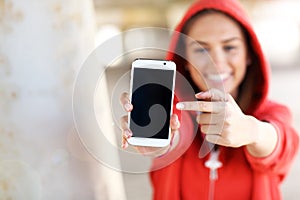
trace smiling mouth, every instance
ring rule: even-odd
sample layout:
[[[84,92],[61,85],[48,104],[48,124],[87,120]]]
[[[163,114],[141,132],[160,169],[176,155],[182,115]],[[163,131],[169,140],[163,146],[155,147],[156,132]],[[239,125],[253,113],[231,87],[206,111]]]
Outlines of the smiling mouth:
[[[223,82],[227,80],[231,75],[232,77],[232,73],[222,73],[218,74],[207,74],[205,75],[206,79],[214,82]]]

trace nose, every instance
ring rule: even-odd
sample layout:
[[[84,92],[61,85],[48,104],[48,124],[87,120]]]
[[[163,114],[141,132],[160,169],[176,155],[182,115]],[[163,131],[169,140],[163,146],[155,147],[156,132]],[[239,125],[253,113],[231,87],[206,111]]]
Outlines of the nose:
[[[224,71],[224,70],[226,67],[226,56],[222,50],[218,49],[214,49],[210,51],[211,63],[212,67],[211,65],[213,71],[215,72],[219,72]]]

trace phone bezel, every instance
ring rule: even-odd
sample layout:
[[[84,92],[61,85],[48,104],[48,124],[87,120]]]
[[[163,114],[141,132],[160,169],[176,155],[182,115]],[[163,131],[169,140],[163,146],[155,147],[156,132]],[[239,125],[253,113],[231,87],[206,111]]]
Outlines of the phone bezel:
[[[134,74],[134,69],[136,68],[157,69],[170,70],[174,71],[173,75],[172,92],[171,102],[170,116],[171,116],[173,112],[173,108],[174,92],[175,86],[176,68],[176,64],[172,61],[166,60],[150,59],[141,58],[134,60],[132,63],[131,71],[130,88],[130,101],[131,103],[132,95],[133,82]],[[127,140],[129,144],[139,146],[160,147],[164,147],[168,145],[169,145],[171,137],[171,128],[169,127],[168,139],[153,138],[139,137],[132,136]],[[130,129],[130,112],[128,115],[128,126]]]

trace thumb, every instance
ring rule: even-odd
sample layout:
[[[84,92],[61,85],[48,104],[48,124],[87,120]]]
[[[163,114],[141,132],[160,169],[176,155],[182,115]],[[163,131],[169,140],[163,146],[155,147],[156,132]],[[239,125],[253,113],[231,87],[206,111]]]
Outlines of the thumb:
[[[227,96],[228,103],[232,105],[236,108],[240,110],[240,108],[233,97],[231,97],[233,96],[228,93]]]
[[[220,90],[213,88],[211,89],[210,89],[206,91],[198,93],[195,96],[196,98],[202,100],[219,101],[225,102],[229,100],[228,99],[227,94]]]

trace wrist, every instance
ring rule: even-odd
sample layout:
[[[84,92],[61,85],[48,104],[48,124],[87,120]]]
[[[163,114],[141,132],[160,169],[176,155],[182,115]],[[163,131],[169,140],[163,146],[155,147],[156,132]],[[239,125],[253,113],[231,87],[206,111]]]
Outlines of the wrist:
[[[250,131],[249,136],[250,134],[249,140],[249,144],[248,142],[247,146],[254,146],[258,145],[261,141],[261,138],[263,133],[261,125],[262,122],[256,119],[255,117],[248,115],[247,117],[249,121],[250,126],[248,127],[254,127],[248,130]]]
[[[251,141],[248,145],[246,145],[248,152],[252,155],[256,157],[265,157],[271,154],[275,148],[277,143],[278,137],[277,132],[273,125],[267,122],[261,121],[251,116],[251,120],[253,124],[253,133],[253,137]]]

